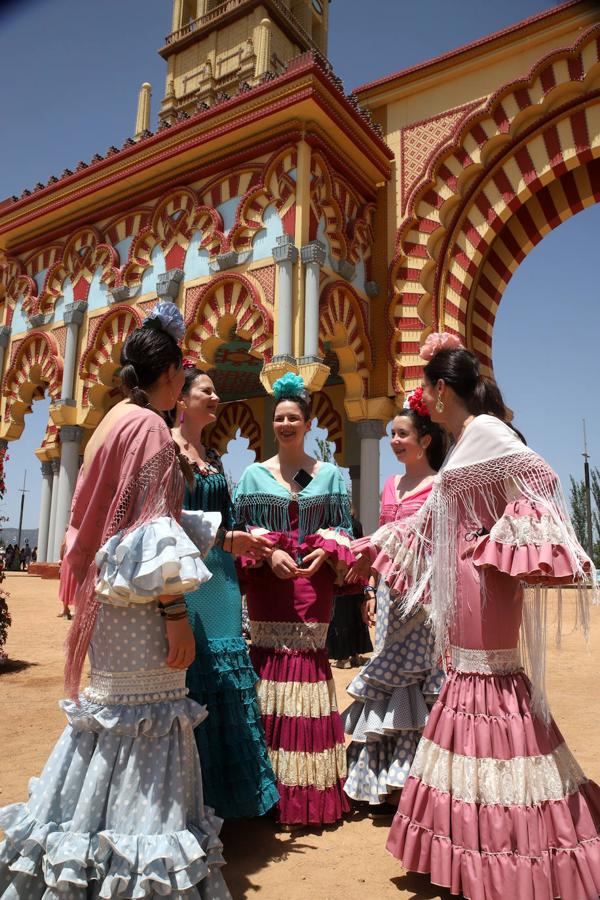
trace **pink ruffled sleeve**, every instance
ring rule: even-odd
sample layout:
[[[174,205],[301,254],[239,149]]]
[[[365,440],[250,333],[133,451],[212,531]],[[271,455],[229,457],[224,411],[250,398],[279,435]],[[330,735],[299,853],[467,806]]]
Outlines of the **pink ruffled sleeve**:
[[[274,550],[281,549],[287,552],[293,557],[296,555],[297,547],[286,533],[269,531],[267,529],[255,526],[249,526],[246,531],[256,536],[261,536],[267,538],[272,545]],[[236,565],[241,569],[254,569],[263,565],[263,560],[258,561],[250,557],[240,556],[236,558]]]
[[[341,530],[328,529],[324,528],[318,530],[315,534],[307,536],[300,548],[300,552],[305,556],[311,551],[318,548],[325,550],[328,554],[327,560],[339,577],[345,574],[346,570],[355,562],[356,557],[351,547],[352,541],[348,534]]]
[[[502,517],[494,524],[489,533],[477,539],[472,559],[474,564],[480,568],[491,568],[531,584],[567,584],[572,582],[582,567],[587,572],[590,568],[589,562],[579,547],[568,522],[562,521],[542,506],[523,497],[508,504]]]

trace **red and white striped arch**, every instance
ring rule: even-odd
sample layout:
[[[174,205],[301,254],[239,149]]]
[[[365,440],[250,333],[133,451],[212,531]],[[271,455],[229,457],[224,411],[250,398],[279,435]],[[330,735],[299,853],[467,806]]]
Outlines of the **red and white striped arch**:
[[[112,379],[118,367],[120,350],[129,334],[141,324],[141,316],[133,306],[120,305],[96,319],[91,329],[86,349],[82,355],[79,370],[79,374],[83,384],[83,406],[100,406],[105,394],[113,388]],[[100,386],[99,391],[95,386]]]
[[[262,455],[261,434],[260,424],[256,421],[249,405],[245,402],[227,403],[219,412],[216,422],[207,429],[205,433],[207,445],[215,449],[221,454],[226,453],[229,442],[235,438],[239,429],[243,437],[249,440],[249,449],[255,452],[256,458],[260,459]]]
[[[47,389],[52,402],[56,403],[60,399],[63,373],[63,362],[57,342],[52,333],[35,331],[29,333],[19,344],[11,360],[3,381],[2,392],[5,401],[4,420],[11,423],[7,437],[14,439],[19,437],[23,428],[23,416],[31,411],[31,403],[37,388]]]
[[[270,361],[273,350],[273,320],[262,299],[257,285],[249,278],[240,274],[222,273],[202,287],[190,288],[187,293],[185,307],[189,311],[186,316],[187,331],[184,341],[185,354],[201,368],[206,369],[214,365],[216,351],[222,344],[227,342],[233,333],[250,342],[250,353],[266,362]]]
[[[417,349],[429,330],[453,330],[481,357],[485,372],[492,372],[492,333],[496,310],[507,282],[524,257],[548,231],[584,207],[598,200],[596,157],[600,157],[600,26],[594,26],[573,47],[558,50],[538,62],[526,78],[503,87],[465,121],[464,125],[435,156],[411,198],[409,216],[398,234],[396,253],[390,269],[392,294],[387,314],[393,334],[390,345],[395,390],[400,393],[417,385],[422,374]]]
[[[339,373],[345,383],[345,401],[358,400],[365,396],[368,374],[372,364],[371,344],[368,337],[365,313],[358,295],[346,282],[336,281],[327,286],[323,292],[320,302],[319,334],[320,354],[325,355],[325,341],[338,356],[339,366]]]
[[[341,462],[343,458],[343,426],[341,414],[336,410],[331,399],[327,393],[323,391],[319,391],[312,395],[312,416],[317,419],[319,427],[325,429],[328,434],[328,440],[335,444],[335,456],[338,462]]]

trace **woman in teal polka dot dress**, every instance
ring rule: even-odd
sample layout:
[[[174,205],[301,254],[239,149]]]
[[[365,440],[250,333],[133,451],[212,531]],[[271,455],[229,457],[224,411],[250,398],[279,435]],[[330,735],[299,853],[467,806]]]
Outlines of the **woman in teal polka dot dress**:
[[[202,429],[215,420],[219,400],[210,376],[185,363],[185,380],[181,398],[178,404],[178,420],[172,434],[182,453],[190,462],[194,471],[194,483],[185,490],[184,509],[220,512],[222,517],[221,546],[215,546],[205,561],[212,576],[211,580],[186,596],[188,614],[196,642],[196,658],[188,670],[186,680],[190,697],[207,708],[208,716],[194,731],[201,761],[206,802],[223,818],[261,816],[277,803],[279,797],[267,750],[255,689],[257,680],[242,633],[241,598],[234,562],[234,554],[260,558],[272,548],[266,540],[235,529],[230,495],[220,459],[216,451],[205,448],[201,441]]]

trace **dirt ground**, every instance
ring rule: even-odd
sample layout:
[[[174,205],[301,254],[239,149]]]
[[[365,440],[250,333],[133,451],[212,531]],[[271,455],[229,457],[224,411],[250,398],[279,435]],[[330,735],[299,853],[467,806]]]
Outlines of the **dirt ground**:
[[[377,823],[358,815],[336,828],[296,838],[276,833],[271,821],[261,820],[227,823],[222,831],[228,865],[224,873],[234,899],[255,898],[262,900],[304,900],[314,895],[321,900],[391,900],[449,898],[449,894],[431,886],[426,876],[406,875],[384,848],[389,822]],[[40,771],[65,722],[56,702],[62,697],[62,645],[69,623],[58,617],[57,583],[18,573],[10,573],[3,585],[11,594],[9,605],[14,620],[6,647],[11,663],[0,671],[0,806],[26,799],[28,779]],[[589,777],[600,781],[600,718],[597,713],[600,702],[600,607],[592,610],[592,636],[587,648],[580,634],[571,632],[574,621],[574,592],[567,592],[563,643],[560,651],[550,648],[548,686],[553,712],[570,746]],[[345,708],[344,687],[353,673],[334,669],[340,708]]]

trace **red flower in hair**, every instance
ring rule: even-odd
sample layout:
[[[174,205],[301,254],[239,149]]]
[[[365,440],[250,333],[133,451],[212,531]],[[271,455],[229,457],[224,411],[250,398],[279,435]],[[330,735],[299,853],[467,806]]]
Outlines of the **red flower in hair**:
[[[408,400],[409,407],[419,416],[430,416],[427,406],[423,400],[423,388],[419,387],[411,395]]]
[[[195,363],[192,361],[188,359],[184,358],[182,362],[182,367],[185,369],[192,369],[196,368]]]

